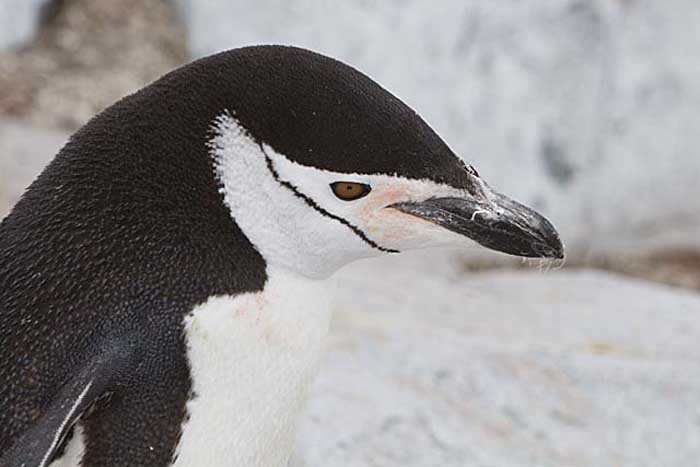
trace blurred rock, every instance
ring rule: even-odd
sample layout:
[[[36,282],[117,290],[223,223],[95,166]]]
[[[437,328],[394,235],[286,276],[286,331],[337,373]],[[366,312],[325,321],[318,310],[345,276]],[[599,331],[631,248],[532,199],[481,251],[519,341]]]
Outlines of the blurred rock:
[[[187,61],[186,33],[169,3],[162,0],[52,0],[44,9],[43,24],[33,41],[20,49],[0,52],[0,115],[15,117],[36,124],[72,129],[78,128],[96,113],[125,95],[136,90],[168,71]],[[8,21],[8,11],[2,11],[4,18],[0,22]]]
[[[473,163],[493,186],[547,213],[561,229],[572,259],[602,254],[669,246],[700,251],[700,53],[692,53],[700,48],[700,3],[695,0],[567,0],[515,2],[490,0],[429,2],[413,1],[369,1],[259,0],[254,8],[242,0],[177,0],[187,22],[194,52],[197,56],[223,49],[258,43],[296,44],[329,54],[357,66],[415,107],[445,138],[462,157]]]
[[[342,272],[329,353],[323,364],[301,431],[294,467],[438,466],[445,467],[564,467],[587,466],[643,467],[685,467],[695,464],[700,454],[700,346],[700,296],[602,273],[584,272],[547,274],[512,272],[477,274],[464,281],[433,271],[425,273],[384,260],[355,265]]]
[[[687,249],[660,249],[651,253],[632,255],[628,254],[594,258],[587,263],[591,267],[613,271],[631,276],[682,287],[691,288],[700,291],[700,251]]]

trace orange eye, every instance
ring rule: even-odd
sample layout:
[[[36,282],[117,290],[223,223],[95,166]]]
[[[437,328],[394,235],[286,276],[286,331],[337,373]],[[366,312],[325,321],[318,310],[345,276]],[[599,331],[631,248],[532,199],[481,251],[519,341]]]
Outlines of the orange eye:
[[[346,201],[351,201],[356,200],[365,196],[371,191],[371,187],[368,185],[360,183],[348,182],[335,182],[330,185],[335,195],[340,199]]]

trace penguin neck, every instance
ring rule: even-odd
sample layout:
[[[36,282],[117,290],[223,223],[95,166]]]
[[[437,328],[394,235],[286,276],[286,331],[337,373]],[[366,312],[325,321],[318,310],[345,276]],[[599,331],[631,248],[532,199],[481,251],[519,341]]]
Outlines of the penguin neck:
[[[195,309],[184,321],[194,398],[187,405],[189,417],[182,427],[182,434],[173,466],[208,465],[212,466],[237,465],[261,467],[286,465],[293,448],[297,423],[318,367],[330,320],[330,291],[326,281],[312,280],[283,268],[267,266],[268,279],[262,291],[232,296],[213,297]]]

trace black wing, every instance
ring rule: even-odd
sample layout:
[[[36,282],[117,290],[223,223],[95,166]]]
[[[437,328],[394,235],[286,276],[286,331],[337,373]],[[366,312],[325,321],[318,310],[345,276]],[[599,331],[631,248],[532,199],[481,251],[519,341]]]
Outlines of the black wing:
[[[51,462],[66,435],[85,411],[94,404],[96,400],[108,394],[109,388],[123,363],[125,356],[112,353],[94,359],[87,364],[81,372],[64,385],[33,426],[19,436],[8,450],[0,455],[0,467],[45,467]]]

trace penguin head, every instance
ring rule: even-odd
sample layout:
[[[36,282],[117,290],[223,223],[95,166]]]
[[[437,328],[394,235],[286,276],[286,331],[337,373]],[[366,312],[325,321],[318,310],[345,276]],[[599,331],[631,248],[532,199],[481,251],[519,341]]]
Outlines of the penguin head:
[[[216,69],[221,88],[230,87],[218,96],[209,130],[208,149],[223,200],[236,223],[269,264],[278,264],[310,277],[323,277],[355,259],[425,247],[467,247],[476,243],[495,250],[519,256],[561,258],[564,251],[555,228],[542,215],[492,190],[473,167],[463,162],[413,110],[362,73],[334,59],[293,47],[263,46],[228,51],[201,61],[202,71]]]

